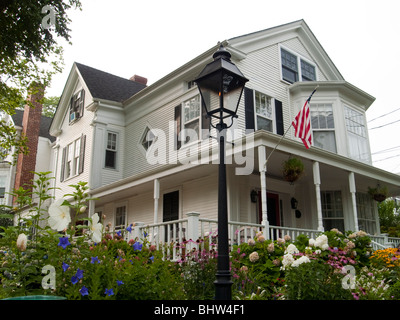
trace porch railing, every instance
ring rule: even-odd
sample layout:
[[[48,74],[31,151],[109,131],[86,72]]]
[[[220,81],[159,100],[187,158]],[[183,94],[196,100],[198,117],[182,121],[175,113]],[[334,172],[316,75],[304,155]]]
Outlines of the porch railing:
[[[218,221],[215,219],[200,218],[200,214],[195,212],[187,213],[187,218],[166,222],[151,224],[146,224],[138,222],[131,232],[125,232],[125,239],[128,241],[132,239],[138,239],[142,241],[146,241],[158,249],[162,249],[165,256],[173,260],[177,260],[184,256],[185,252],[194,248],[203,248],[206,244],[210,246],[216,245],[216,237],[218,233]],[[310,238],[317,238],[321,231],[310,229],[303,229],[251,223],[228,221],[229,226],[228,233],[230,249],[234,246],[248,241],[250,239],[255,237],[258,232],[262,232],[265,239],[273,239],[284,238],[287,234],[293,240],[303,234]],[[391,247],[397,247],[400,243],[400,238],[392,238],[384,235],[374,236],[371,235],[373,250]],[[201,238],[203,241],[196,241]]]

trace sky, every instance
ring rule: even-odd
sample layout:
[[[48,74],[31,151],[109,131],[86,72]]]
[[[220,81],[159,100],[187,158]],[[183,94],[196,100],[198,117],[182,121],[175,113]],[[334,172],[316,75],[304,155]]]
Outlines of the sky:
[[[72,46],[60,40],[63,46],[65,64],[63,72],[55,76],[51,85],[46,91],[46,96],[60,96],[62,92],[73,63],[78,62],[128,79],[135,74],[146,77],[150,85],[212,47],[220,41],[269,28],[301,19],[305,21],[340,72],[345,80],[377,98],[366,113],[367,117],[373,165],[391,172],[400,173],[400,125],[400,104],[399,98],[400,82],[397,78],[400,74],[400,0],[338,0],[332,1],[316,0],[285,0],[281,1],[259,0],[235,0],[225,1],[205,0],[199,1],[183,0],[81,0],[82,10],[70,10],[68,14],[72,21],[70,25]]]

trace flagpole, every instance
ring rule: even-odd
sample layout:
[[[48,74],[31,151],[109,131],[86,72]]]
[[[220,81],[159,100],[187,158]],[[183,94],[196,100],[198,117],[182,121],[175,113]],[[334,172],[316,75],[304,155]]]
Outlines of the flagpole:
[[[280,144],[284,137],[285,137],[289,130],[293,125],[293,120],[290,124],[290,125],[285,132],[281,137],[280,139],[274,148],[269,155],[264,163],[264,171],[266,168],[266,166],[269,159],[273,153],[277,148]],[[320,85],[317,85],[312,92],[308,99],[309,101],[313,95],[319,86]]]

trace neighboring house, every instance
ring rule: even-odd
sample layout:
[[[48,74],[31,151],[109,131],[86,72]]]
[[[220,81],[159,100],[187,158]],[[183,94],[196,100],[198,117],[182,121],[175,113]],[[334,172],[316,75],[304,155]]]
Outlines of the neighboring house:
[[[232,55],[232,60],[249,80],[231,130],[235,144],[232,148],[228,146],[227,184],[229,221],[260,223],[268,217],[269,225],[318,230],[337,228],[341,230],[364,230],[371,234],[379,234],[379,222],[376,204],[367,193],[369,187],[374,187],[378,184],[387,186],[391,196],[400,195],[400,176],[375,168],[372,163],[365,112],[375,100],[372,96],[345,80],[304,21],[300,20],[291,23],[230,39],[221,43]],[[215,130],[208,131],[210,123],[202,108],[198,89],[193,81],[219,48],[219,43],[150,86],[140,77],[124,79],[77,63],[73,65],[50,129],[50,134],[57,138],[54,148],[54,172],[56,179],[56,198],[71,191],[68,186],[79,181],[88,181],[90,188],[90,195],[98,199],[89,203],[89,214],[96,212],[106,215],[105,221],[117,229],[139,221],[148,224],[187,218],[185,213],[198,212],[201,218],[216,219],[218,204],[218,144],[212,137]],[[319,86],[311,101],[313,146],[307,150],[301,141],[294,137],[294,129],[290,129],[270,158],[265,168],[263,164],[317,84]],[[293,156],[302,159],[306,173],[292,185],[282,178],[282,162]],[[297,199],[297,210],[292,205],[292,198]],[[267,206],[261,205],[264,197]]]
[[[49,133],[49,129],[53,119],[42,115],[42,105],[37,102],[43,96],[39,93],[41,96],[32,95],[28,97],[35,106],[34,108],[26,106],[24,110],[15,109],[15,113],[11,116],[3,112],[0,112],[0,117],[3,121],[12,125],[16,128],[19,135],[23,134],[28,140],[27,145],[29,150],[28,154],[19,154],[16,165],[12,165],[14,150],[10,150],[9,155],[4,159],[0,159],[0,205],[13,206],[13,197],[9,194],[20,187],[27,188],[35,177],[34,172],[43,172],[52,171],[52,146],[55,140]]]

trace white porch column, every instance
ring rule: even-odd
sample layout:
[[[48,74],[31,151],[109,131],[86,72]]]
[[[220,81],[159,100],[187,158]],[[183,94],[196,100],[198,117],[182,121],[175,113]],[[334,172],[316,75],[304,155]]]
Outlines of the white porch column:
[[[349,186],[351,195],[352,205],[352,209],[354,221],[354,226],[355,230],[353,231],[359,231],[358,222],[357,206],[356,199],[356,190],[355,177],[354,172],[349,172]]]
[[[262,223],[264,226],[264,235],[265,239],[269,239],[269,224],[267,212],[267,194],[266,179],[267,165],[265,164],[266,158],[266,150],[265,146],[259,146],[258,149],[259,173],[260,172],[261,195],[261,199]]]
[[[313,167],[313,175],[315,188],[316,196],[317,211],[318,229],[320,231],[324,231],[322,215],[321,195],[320,190],[320,183],[321,185],[320,175],[319,162],[315,161],[314,160]]]
[[[154,222],[155,224],[158,223],[158,208],[159,202],[160,188],[160,184],[159,179],[155,179],[154,182]]]
[[[91,218],[95,213],[95,200],[89,200],[88,202],[89,206],[88,213],[88,218]],[[102,218],[100,217],[99,217],[100,219]]]

